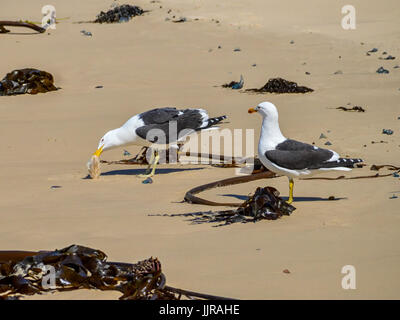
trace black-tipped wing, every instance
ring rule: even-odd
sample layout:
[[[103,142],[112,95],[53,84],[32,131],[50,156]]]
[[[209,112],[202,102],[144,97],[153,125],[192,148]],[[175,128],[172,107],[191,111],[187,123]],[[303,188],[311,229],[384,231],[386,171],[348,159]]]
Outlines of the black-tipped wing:
[[[226,118],[225,116],[216,118],[209,118],[207,113],[201,109],[192,109],[178,110],[174,108],[159,108],[142,113],[139,117],[144,123],[145,125],[136,129],[136,134],[143,139],[145,139],[153,143],[166,144],[174,142],[192,132],[210,127],[216,124]]]
[[[265,156],[272,162],[281,167],[294,170],[311,169],[316,169],[321,168],[336,154],[331,150],[319,148],[312,145],[288,139],[276,146],[275,150],[270,150],[265,152]]]
[[[167,122],[178,118],[180,113],[184,111],[180,111],[175,108],[158,108],[151,110],[147,111],[140,114],[139,117],[143,121],[145,125],[160,124],[167,123]]]

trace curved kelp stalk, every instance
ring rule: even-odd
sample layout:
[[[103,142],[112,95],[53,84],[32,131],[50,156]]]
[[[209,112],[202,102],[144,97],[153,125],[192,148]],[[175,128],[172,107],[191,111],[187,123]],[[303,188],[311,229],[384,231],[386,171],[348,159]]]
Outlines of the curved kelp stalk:
[[[0,21],[0,33],[7,33],[11,31],[7,29],[6,30],[5,26],[20,27],[24,27],[32,29],[40,33],[44,33],[46,30],[46,29],[36,25],[32,23],[19,21]]]

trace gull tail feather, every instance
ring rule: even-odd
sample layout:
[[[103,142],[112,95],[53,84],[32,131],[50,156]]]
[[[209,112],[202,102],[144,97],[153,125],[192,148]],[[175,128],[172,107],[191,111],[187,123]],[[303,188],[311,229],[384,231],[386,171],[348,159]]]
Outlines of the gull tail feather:
[[[227,116],[226,115],[222,115],[224,116],[215,117],[207,119],[201,128],[198,129],[203,130],[211,127],[219,123],[227,118]]]
[[[321,165],[320,165],[318,169],[325,170],[323,169],[330,170],[342,170],[347,171],[352,170],[349,168],[354,168],[355,164],[363,162],[363,160],[362,159],[350,158],[340,158],[338,159],[339,160],[326,162]]]

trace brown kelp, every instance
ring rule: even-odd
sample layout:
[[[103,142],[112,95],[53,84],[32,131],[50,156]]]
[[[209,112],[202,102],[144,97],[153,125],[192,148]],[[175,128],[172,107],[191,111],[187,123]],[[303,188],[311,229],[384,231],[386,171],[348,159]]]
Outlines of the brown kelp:
[[[20,69],[14,70],[6,75],[0,82],[0,96],[10,95],[25,94],[25,93],[32,94],[43,93],[58,90],[54,85],[54,80],[53,75],[45,71],[40,70],[31,68],[26,68],[24,69]]]
[[[295,82],[289,81],[282,78],[273,78],[268,80],[268,81],[263,87],[259,88],[247,89],[246,92],[263,93],[280,93],[278,94],[287,93],[305,93],[315,91],[312,89],[304,86],[300,86]]]
[[[88,289],[115,290],[122,292],[121,300],[130,300],[181,299],[182,296],[190,298],[205,299],[229,299],[180,289],[166,285],[166,279],[161,269],[161,264],[158,259],[152,257],[134,264],[117,262],[108,262],[106,254],[99,250],[77,245],[72,245],[62,249],[51,251],[27,252],[10,251],[0,252],[0,300],[8,300],[17,299],[24,295],[32,295],[56,290],[63,291],[86,288]],[[53,284],[51,279],[53,276]]]
[[[106,12],[101,11],[97,16],[95,20],[93,21],[96,23],[111,23],[126,22],[136,16],[142,15],[145,11],[139,7],[126,4],[125,5],[117,6],[111,9]]]
[[[291,215],[296,208],[289,204],[279,197],[279,191],[272,187],[256,188],[256,192],[252,195],[235,210],[228,210],[212,212],[212,211],[178,214],[165,214],[161,216],[167,216],[174,217],[178,216],[183,217],[189,217],[189,219],[193,224],[210,223],[217,223],[217,226],[224,226],[239,222],[241,223],[256,222],[264,219],[271,220],[275,220],[285,215]]]
[[[40,33],[44,33],[46,30],[46,29],[29,22],[25,21],[26,22],[20,21],[0,21],[0,34],[3,33],[7,33],[11,31],[7,29],[6,30],[5,26],[20,27],[24,27],[32,29]]]
[[[360,106],[354,106],[351,108],[346,107],[342,106],[335,108],[343,111],[360,112],[365,112],[365,109]]]

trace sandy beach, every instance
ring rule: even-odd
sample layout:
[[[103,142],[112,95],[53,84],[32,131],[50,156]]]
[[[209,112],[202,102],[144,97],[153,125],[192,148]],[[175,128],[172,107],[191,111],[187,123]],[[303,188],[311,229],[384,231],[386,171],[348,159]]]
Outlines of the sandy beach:
[[[329,147],[344,156],[364,159],[366,166],[346,173],[347,177],[376,174],[370,168],[372,164],[400,166],[400,68],[393,68],[400,64],[400,6],[397,0],[369,1],[353,0],[357,19],[355,30],[344,30],[341,25],[343,1],[291,0],[220,1],[196,0],[125,1],[150,11],[126,23],[110,24],[76,23],[94,19],[99,12],[110,8],[112,0],[62,1],[2,0],[0,20],[20,20],[41,21],[43,4],[51,4],[57,9],[57,29],[38,34],[23,28],[10,28],[11,33],[0,35],[0,79],[14,69],[31,67],[51,72],[60,90],[43,94],[0,97],[0,135],[2,139],[0,157],[0,250],[52,250],[76,243],[105,251],[110,261],[135,262],[152,256],[160,259],[168,284],[185,289],[241,299],[400,299],[400,179],[392,176],[372,179],[295,181],[294,214],[274,221],[262,221],[216,228],[211,224],[192,225],[186,218],[148,215],[229,209],[182,203],[186,191],[198,185],[235,176],[235,168],[218,168],[207,165],[162,164],[151,184],[146,185],[134,175],[144,172],[145,166],[103,165],[99,180],[87,179],[86,164],[104,133],[121,125],[132,115],[157,107],[204,107],[213,116],[228,115],[228,120],[220,127],[231,129],[254,129],[254,150],[257,150],[261,118],[246,111],[263,101],[273,102],[279,110],[281,130],[287,137],[324,147],[329,140]],[[241,201],[258,187],[273,186],[285,197],[289,194],[287,177],[270,179],[215,189],[201,194],[207,199],[223,202]],[[271,78],[280,77],[314,89],[311,94],[252,94],[220,86],[244,76],[244,89],[261,87]],[[76,291],[25,297],[29,299],[118,299],[120,292]],[[344,265],[354,265],[357,273],[357,289],[345,291],[341,285]],[[125,159],[121,148],[103,153],[103,160]],[[349,105],[362,106],[367,112],[345,112],[335,108]],[[338,177],[343,172],[327,172],[323,177]],[[383,52],[395,56],[395,60],[382,60]],[[375,71],[381,66],[390,71],[380,75]],[[127,147],[133,156],[140,147]],[[393,129],[393,135],[382,134],[383,129]],[[91,31],[92,37],[81,35],[81,30]],[[187,22],[172,23],[184,16]],[[338,201],[326,200],[333,195]],[[375,47],[379,51],[367,55]],[[327,138],[319,139],[322,132]]]

